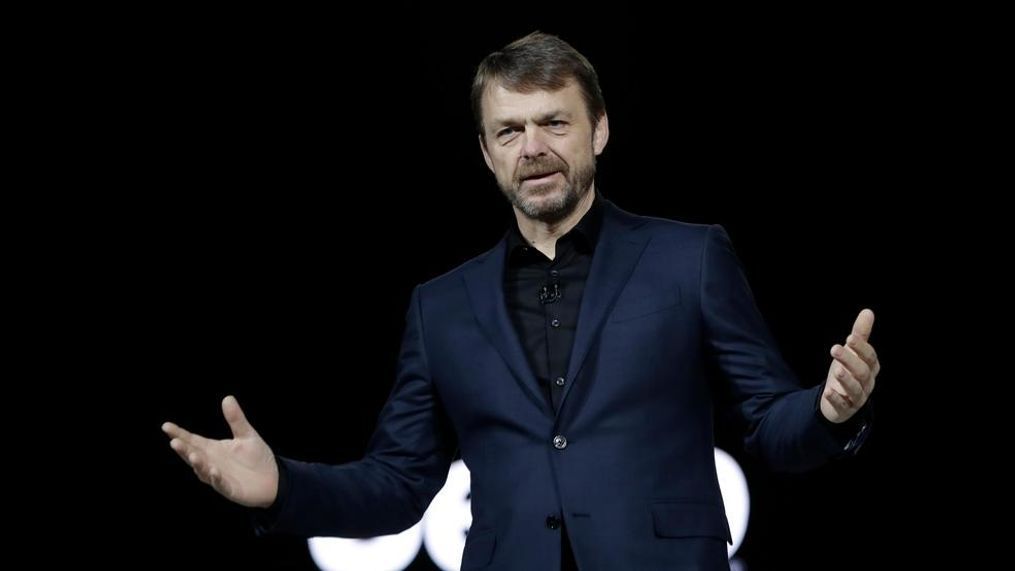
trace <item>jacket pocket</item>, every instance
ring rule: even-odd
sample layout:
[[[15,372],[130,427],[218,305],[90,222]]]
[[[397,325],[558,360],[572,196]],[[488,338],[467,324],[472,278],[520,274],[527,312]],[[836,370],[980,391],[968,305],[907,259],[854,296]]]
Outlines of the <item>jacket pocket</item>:
[[[494,528],[483,530],[470,530],[467,539],[460,570],[465,571],[473,569],[480,569],[490,564],[495,549],[496,541],[496,536]]]
[[[709,503],[683,502],[654,503],[652,510],[654,529],[657,536],[667,538],[696,537],[711,537],[723,539],[728,543],[732,543],[731,535],[725,513],[721,506]]]
[[[615,322],[625,321],[653,314],[680,305],[681,301],[680,291],[675,288],[661,295],[655,295],[636,299],[620,300],[612,313],[610,321]]]

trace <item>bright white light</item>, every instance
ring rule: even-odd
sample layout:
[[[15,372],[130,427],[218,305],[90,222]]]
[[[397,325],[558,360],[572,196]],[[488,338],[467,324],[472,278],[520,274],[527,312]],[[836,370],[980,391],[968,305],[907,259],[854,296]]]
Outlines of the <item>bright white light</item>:
[[[419,523],[397,535],[382,536],[364,540],[354,539],[319,537],[309,538],[308,543],[310,553],[316,565],[324,571],[401,571],[410,565],[418,553],[422,535],[422,525]]]
[[[461,565],[467,532],[472,522],[470,491],[470,472],[462,461],[456,461],[451,467],[446,484],[434,499],[424,517],[424,528],[423,541],[428,554],[433,562],[444,571],[458,571]]]
[[[729,557],[733,555],[741,545],[746,534],[749,516],[749,506],[750,498],[745,475],[736,461],[727,452],[715,447],[715,459],[718,478],[733,541],[732,545],[727,545]]]
[[[307,541],[314,562],[324,571],[399,571],[405,569],[416,557],[423,544],[432,561],[444,571],[459,571],[465,542],[465,534],[471,525],[470,474],[463,462],[459,460],[452,464],[446,484],[434,499],[421,522],[402,533],[365,540],[315,537]],[[727,546],[731,558],[742,543],[747,531],[749,512],[749,493],[745,476],[739,465],[728,453],[716,448],[715,457],[718,479],[734,544]]]

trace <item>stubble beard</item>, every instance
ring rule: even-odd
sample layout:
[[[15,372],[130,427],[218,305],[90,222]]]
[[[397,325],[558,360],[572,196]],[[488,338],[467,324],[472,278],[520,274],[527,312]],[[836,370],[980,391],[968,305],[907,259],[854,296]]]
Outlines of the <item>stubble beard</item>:
[[[572,170],[558,159],[534,163],[520,169],[514,180],[507,184],[499,184],[500,188],[511,204],[529,218],[547,223],[555,223],[564,219],[574,211],[578,204],[590,189],[596,172],[594,159],[583,165]],[[564,181],[552,180],[543,183],[525,183],[524,179],[534,173],[544,172],[548,170],[555,171],[564,176]]]

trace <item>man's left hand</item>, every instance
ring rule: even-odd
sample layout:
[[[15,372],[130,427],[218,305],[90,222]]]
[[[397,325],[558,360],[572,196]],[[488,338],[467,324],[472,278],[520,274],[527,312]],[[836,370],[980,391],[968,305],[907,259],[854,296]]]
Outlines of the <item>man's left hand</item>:
[[[859,314],[853,326],[851,334],[847,337],[845,346],[837,344],[831,348],[832,360],[820,402],[820,409],[825,418],[834,423],[842,423],[852,417],[866,402],[874,388],[876,378],[880,370],[878,358],[873,346],[868,342],[874,321],[874,313],[868,309],[864,309]]]

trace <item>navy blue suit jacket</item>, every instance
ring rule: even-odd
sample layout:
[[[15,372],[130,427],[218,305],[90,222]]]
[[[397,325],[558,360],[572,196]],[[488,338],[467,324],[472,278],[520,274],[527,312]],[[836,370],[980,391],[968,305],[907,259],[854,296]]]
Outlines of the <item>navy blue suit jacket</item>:
[[[816,405],[821,385],[802,390],[783,360],[760,315],[726,233],[721,227],[696,225],[632,215],[606,201],[601,231],[584,294],[561,406],[555,414],[531,371],[506,309],[502,284],[506,252],[505,241],[447,274],[417,287],[412,295],[395,384],[363,461],[333,467],[284,459],[289,484],[270,530],[307,535],[364,537],[398,532],[416,523],[442,485],[457,450],[470,470],[473,523],[467,538],[462,569],[560,570],[560,532],[546,529],[548,514],[561,516],[582,570],[725,568],[729,532],[714,463],[713,406],[716,394],[727,395],[746,424],[745,446],[775,469],[801,471],[842,453],[844,443],[819,416]]]

